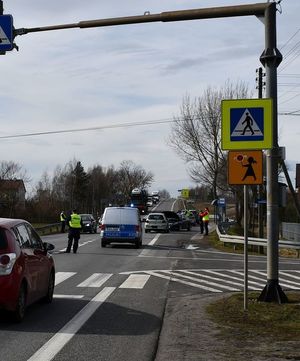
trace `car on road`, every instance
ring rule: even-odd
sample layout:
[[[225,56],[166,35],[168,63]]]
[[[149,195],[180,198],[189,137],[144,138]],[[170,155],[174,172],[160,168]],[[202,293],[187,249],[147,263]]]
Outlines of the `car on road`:
[[[40,299],[47,303],[52,303],[55,281],[55,268],[54,261],[49,251],[53,250],[54,246],[49,243],[43,242],[29,222],[19,219],[14,219],[0,218],[0,308],[11,312],[15,320],[19,322],[24,318],[26,307]]]
[[[142,244],[142,225],[138,208],[126,207],[107,207],[104,211],[100,224],[100,231],[101,247],[106,247],[106,245],[113,243],[134,243],[136,248],[139,248]]]
[[[190,231],[191,227],[191,222],[187,219],[185,219],[181,217],[176,213],[172,211],[163,211],[167,219],[169,226],[169,230],[172,231],[176,231],[185,230]]]
[[[82,232],[97,233],[97,222],[96,220],[92,214],[80,214],[82,227]]]
[[[164,213],[158,212],[149,213],[145,221],[145,227],[144,225],[145,233],[151,232],[149,231],[154,231],[158,232],[159,231],[167,233],[169,232],[169,226],[168,221]]]
[[[195,215],[191,211],[187,210],[183,210],[178,213],[181,218],[184,219],[189,220],[191,224],[191,225],[195,226],[197,224],[196,221]]]

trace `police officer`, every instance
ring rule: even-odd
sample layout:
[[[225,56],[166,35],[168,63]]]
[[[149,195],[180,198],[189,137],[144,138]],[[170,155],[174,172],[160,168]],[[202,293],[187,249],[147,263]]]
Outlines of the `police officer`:
[[[68,245],[66,251],[66,253],[70,253],[72,245],[73,243],[73,253],[77,253],[79,238],[80,240],[80,231],[82,227],[82,224],[80,215],[78,214],[76,209],[74,209],[71,215],[67,219],[69,227],[68,240]]]
[[[66,219],[67,218],[65,214],[64,215],[64,211],[63,210],[60,214],[61,229],[61,233],[64,233],[65,229]]]
[[[206,207],[204,211],[205,212],[203,212],[199,215],[202,216],[203,223],[204,225],[205,235],[208,235],[208,231],[209,217],[209,209]]]

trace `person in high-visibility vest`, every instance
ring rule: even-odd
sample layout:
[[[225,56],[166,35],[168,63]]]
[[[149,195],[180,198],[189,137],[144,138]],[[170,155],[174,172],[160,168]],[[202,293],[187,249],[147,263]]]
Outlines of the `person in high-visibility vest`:
[[[66,251],[66,253],[70,253],[73,244],[73,253],[77,253],[79,238],[80,240],[80,231],[82,227],[81,215],[77,214],[77,209],[74,209],[71,215],[67,219],[69,227],[68,240],[68,245]]]
[[[203,211],[200,215],[202,218],[203,223],[205,232],[205,235],[208,235],[208,231],[209,217],[209,209],[206,207],[205,206],[204,213]]]
[[[61,229],[61,233],[64,233],[65,229],[66,219],[66,215],[65,215],[63,210],[60,214]]]

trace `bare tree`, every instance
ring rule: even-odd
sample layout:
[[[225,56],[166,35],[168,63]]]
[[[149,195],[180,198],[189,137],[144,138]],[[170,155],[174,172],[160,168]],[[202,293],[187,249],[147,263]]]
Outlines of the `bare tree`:
[[[122,161],[118,170],[118,191],[119,197],[123,202],[127,202],[130,196],[132,189],[137,188],[146,188],[150,186],[154,178],[153,172],[148,172],[143,168],[140,165],[136,165],[133,161],[127,160]]]
[[[242,82],[234,84],[227,81],[223,88],[215,89],[208,87],[202,96],[196,98],[192,101],[187,94],[183,99],[179,116],[175,117],[168,143],[176,152],[179,156],[189,164],[189,173],[192,180],[198,183],[210,186],[213,198],[217,198],[218,190],[227,188],[226,173],[226,168],[227,158],[226,153],[221,150],[221,102],[223,99],[246,98],[250,98],[247,86]]]
[[[27,173],[20,164],[12,161],[0,161],[0,179],[3,180],[8,180],[19,179],[23,180],[24,184],[30,181],[30,177],[27,174]]]

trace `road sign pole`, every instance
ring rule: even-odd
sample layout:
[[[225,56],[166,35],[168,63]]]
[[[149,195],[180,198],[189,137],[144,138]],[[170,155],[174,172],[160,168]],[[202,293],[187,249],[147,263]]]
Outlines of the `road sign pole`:
[[[248,311],[248,190],[247,185],[244,185],[244,311]]]
[[[0,0],[0,15],[3,15],[4,10],[3,7],[3,2],[4,1]]]
[[[266,97],[273,99],[273,126],[272,130],[273,144],[273,148],[267,151],[267,283],[260,295],[258,301],[284,303],[288,301],[286,296],[279,284],[278,270],[279,260],[278,248],[279,230],[278,182],[278,166],[280,159],[280,155],[278,143],[278,129],[277,90],[277,68],[282,60],[282,56],[277,48],[276,41],[276,4],[275,2],[266,8],[264,17],[265,27],[265,49],[260,58],[261,63],[265,66],[266,72]]]

